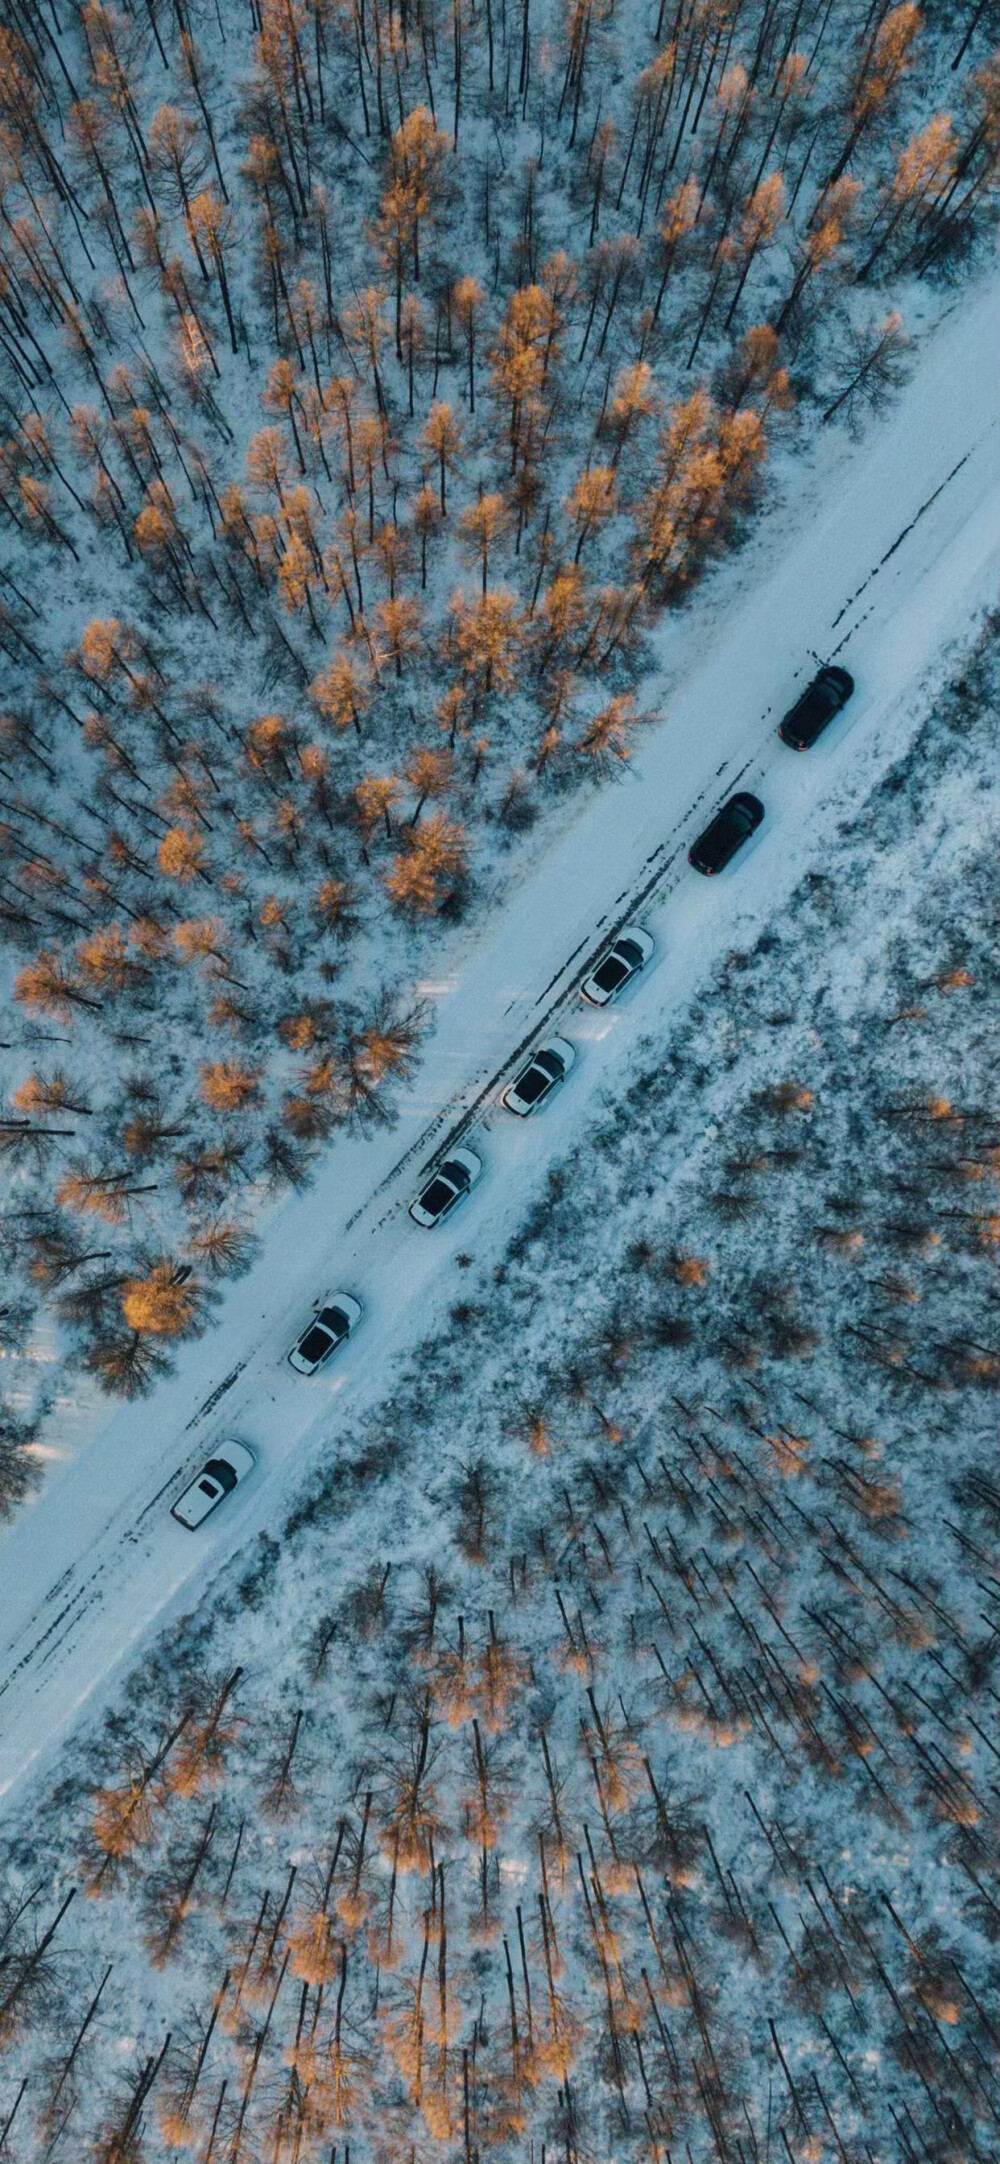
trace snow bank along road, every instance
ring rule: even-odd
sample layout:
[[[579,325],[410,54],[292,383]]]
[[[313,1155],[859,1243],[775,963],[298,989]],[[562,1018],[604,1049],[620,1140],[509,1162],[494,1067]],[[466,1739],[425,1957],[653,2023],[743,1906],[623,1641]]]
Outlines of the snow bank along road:
[[[155,1622],[191,1604],[223,1560],[265,1526],[280,1527],[285,1491],[319,1455],[336,1452],[338,1429],[384,1392],[388,1360],[433,1330],[455,1296],[457,1252],[498,1253],[550,1157],[572,1149],[626,1050],[669,1021],[720,952],[746,940],[822,849],[849,791],[856,797],[907,738],[923,678],[997,592],[1000,522],[997,302],[992,282],[962,298],[929,339],[889,422],[858,447],[828,439],[754,551],[754,591],[739,577],[663,629],[669,679],[649,681],[646,706],[666,713],[621,785],[584,799],[476,939],[454,940],[452,972],[423,990],[435,1001],[436,1026],[393,1132],[336,1141],[308,1194],[288,1200],[269,1222],[259,1263],[226,1297],[217,1328],[182,1353],[178,1373],[142,1405],[109,1412],[74,1462],[55,1472],[0,1547],[0,1794],[8,1794],[86,1707],[96,1713],[118,1664]],[[246,1438],[259,1455],[254,1475],[196,1535],[171,1521],[168,1504],[225,1432]],[[776,721],[821,660],[843,657],[856,677],[855,698],[813,751],[797,756],[776,740]],[[555,1025],[577,1043],[578,1061],[558,1099],[534,1121],[518,1122],[498,1107],[499,1090],[529,1045]],[[619,1005],[604,1013],[583,1007],[576,990],[595,954],[624,919],[640,912],[657,939],[657,956]],[[468,1132],[486,1163],[485,1179],[446,1226],[424,1233],[405,1212],[429,1159]],[[760,793],[768,814],[758,834],[722,877],[707,882],[688,869],[685,850],[712,811],[738,785]],[[285,1357],[317,1294],[339,1287],[358,1293],[367,1311],[355,1338],[313,1382],[295,1376]],[[577,1154],[578,1177],[586,1183],[586,1141]]]

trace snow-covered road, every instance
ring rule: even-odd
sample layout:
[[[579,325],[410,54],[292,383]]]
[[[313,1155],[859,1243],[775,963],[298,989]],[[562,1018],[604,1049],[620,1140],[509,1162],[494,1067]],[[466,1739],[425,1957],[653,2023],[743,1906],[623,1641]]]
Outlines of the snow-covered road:
[[[457,934],[432,985],[437,1024],[393,1131],[332,1146],[313,1187],[274,1213],[255,1269],[226,1295],[218,1327],[182,1353],[177,1374],[142,1405],[108,1413],[75,1459],[54,1471],[0,1546],[0,1793],[7,1793],[65,1734],[83,1706],[98,1710],[120,1661],[156,1623],[192,1604],[222,1562],[263,1528],[277,1529],[293,1482],[337,1445],[338,1428],[385,1392],[392,1360],[434,1329],[457,1294],[456,1254],[497,1255],[553,1156],[570,1150],[623,1058],[651,1031],[668,1034],[671,1016],[728,946],[746,941],[810,863],[822,862],[824,833],[907,739],[928,677],[985,604],[997,602],[1000,565],[1000,432],[998,300],[994,279],[963,297],[929,339],[889,420],[859,445],[827,436],[743,562],[662,632],[663,680],[648,679],[643,704],[662,714],[620,786],[580,800],[476,935]],[[197,1536],[168,1517],[171,1497],[225,1432],[245,1437],[259,1453],[257,1473]],[[555,1024],[578,1045],[578,1064],[556,1103],[535,1121],[516,1122],[497,1107],[498,1091],[524,1047]],[[774,725],[816,662],[842,656],[858,681],[853,702],[812,754],[797,758],[777,741]],[[595,952],[618,922],[639,911],[658,941],[654,963],[619,1006],[601,1015],[581,1006],[575,990]],[[446,1228],[423,1234],[405,1214],[427,1160],[468,1129],[487,1165],[482,1185]],[[316,1294],[342,1285],[365,1301],[365,1321],[326,1377],[303,1382],[284,1360]],[[768,814],[755,840],[720,879],[706,883],[686,868],[685,848],[716,805],[738,785],[761,794]]]

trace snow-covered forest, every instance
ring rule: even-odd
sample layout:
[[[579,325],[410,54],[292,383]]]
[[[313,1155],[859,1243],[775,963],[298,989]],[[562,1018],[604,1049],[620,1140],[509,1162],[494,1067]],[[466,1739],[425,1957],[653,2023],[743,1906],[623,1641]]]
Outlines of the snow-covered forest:
[[[117,1396],[148,1391],[179,1341],[209,1324],[221,1281],[247,1268],[268,1197],[301,1181],[338,1127],[383,1121],[418,1057],[425,1017],[411,987],[443,924],[474,914],[570,788],[614,777],[645,719],[639,672],[648,628],[744,530],[777,459],[886,399],[905,368],[909,312],[947,306],[991,216],[1000,138],[994,6],[806,0],[550,6],[534,0],[330,4],[330,0],[145,0],[127,8],[11,0],[0,30],[0,658],[4,972],[13,995],[5,1035],[1,1510],[15,1510],[38,1473],[31,1446],[65,1373]]]
[[[0,1884],[0,2164],[981,2164],[1000,2152],[1000,1521],[995,1270],[1000,1231],[995,982],[1000,614],[981,615],[996,426],[981,385],[985,282],[1000,176],[998,0],[5,0],[0,20],[0,1454]],[[577,1003],[587,953],[633,899],[657,915],[655,969],[610,1019],[590,1009],[573,1124],[525,1127],[496,1106],[498,1065]],[[750,596],[791,685],[846,646],[862,725],[803,765],[774,739],[778,677],[750,677],[745,721],[692,701],[704,773],[671,723],[695,656],[729,640],[715,702],[740,701],[740,605]],[[913,493],[882,523],[859,491],[859,542],[808,612],[790,585],[808,520],[870,449]],[[285,1311],[349,1252],[368,1331],[329,1384],[291,1376]],[[408,1226],[401,1188],[449,1125],[488,1138],[486,1175],[455,1240]],[[766,790],[769,828],[730,884],[698,881],[683,854],[724,775]],[[199,1550],[168,1513],[224,1417],[246,1433],[255,1476]],[[941,380],[956,353],[971,360],[967,430],[944,426]],[[594,892],[556,902],[586,806]],[[642,812],[642,745],[676,764]],[[904,448],[911,417],[940,430],[939,466]],[[539,873],[531,957],[514,905]]]
[[[100,1738],[80,1741],[7,1834],[0,1972],[3,2154],[127,2159],[539,2159],[903,2164],[994,2155],[1000,2118],[997,2029],[1000,1502],[995,1453],[998,1130],[993,982],[1000,621],[992,621],[912,741],[759,938],[730,953],[664,1042],[647,1038],[493,1269],[459,1254],[448,1327],[415,1352],[390,1399],[339,1439],[329,1467],[194,1614],[135,1670]]]

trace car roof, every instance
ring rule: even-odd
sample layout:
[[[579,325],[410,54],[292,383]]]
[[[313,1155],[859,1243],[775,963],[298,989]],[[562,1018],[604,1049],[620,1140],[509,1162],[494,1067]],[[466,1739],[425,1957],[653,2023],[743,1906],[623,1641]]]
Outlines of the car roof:
[[[310,1322],[297,1342],[297,1350],[309,1359],[313,1355],[305,1349],[318,1339],[322,1345],[334,1341],[335,1332],[319,1315]]]
[[[551,1068],[536,1054],[512,1084],[510,1094],[524,1102],[534,1102],[551,1086],[554,1076]]]
[[[421,1191],[419,1199],[426,1207],[428,1198],[433,1194],[436,1188],[442,1188],[445,1192],[445,1198],[456,1191],[456,1182],[448,1176],[446,1170],[442,1168],[434,1173]]]

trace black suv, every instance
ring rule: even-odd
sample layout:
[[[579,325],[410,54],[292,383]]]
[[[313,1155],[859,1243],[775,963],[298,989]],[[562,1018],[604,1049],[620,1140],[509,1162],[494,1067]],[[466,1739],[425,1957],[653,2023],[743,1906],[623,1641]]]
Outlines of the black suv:
[[[813,681],[783,718],[778,733],[783,742],[798,751],[810,748],[850,698],[854,689],[854,679],[847,670],[835,665],[823,666]]]
[[[702,874],[711,875],[721,871],[764,819],[764,807],[759,798],[749,792],[740,791],[731,797],[689,850],[689,862]]]

